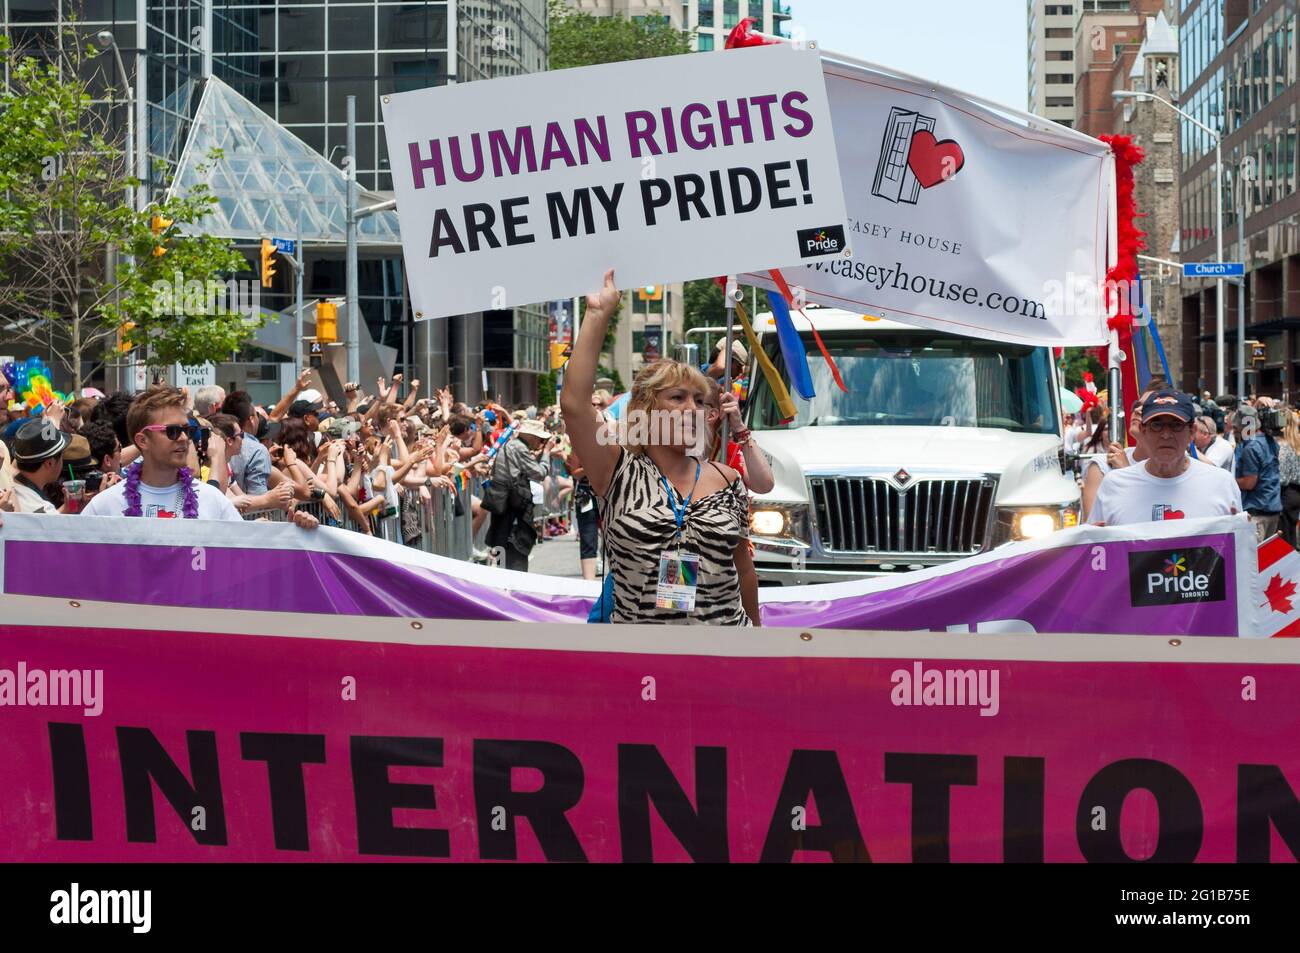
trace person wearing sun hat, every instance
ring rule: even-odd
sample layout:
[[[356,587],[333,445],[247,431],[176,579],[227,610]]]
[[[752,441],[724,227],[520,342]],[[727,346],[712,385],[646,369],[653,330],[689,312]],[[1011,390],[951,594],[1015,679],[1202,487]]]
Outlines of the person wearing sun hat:
[[[486,543],[501,554],[505,568],[520,571],[528,571],[528,558],[538,536],[532,522],[531,481],[541,482],[547,477],[547,468],[540,459],[553,436],[540,421],[526,419],[517,425],[511,437],[505,441],[496,457],[491,477],[493,483],[500,482],[511,490],[506,493],[505,512],[492,514]]]
[[[63,455],[71,437],[56,425],[52,419],[43,416],[27,420],[17,431],[13,439],[15,471],[14,483],[16,511],[22,513],[57,514],[59,510],[46,494],[48,487],[60,478]]]
[[[1141,431],[1148,454],[1145,460],[1108,472],[1102,480],[1088,522],[1099,525],[1114,525],[1235,514],[1243,511],[1241,493],[1231,475],[1223,469],[1191,460],[1187,454],[1195,408],[1189,394],[1168,390],[1148,393],[1138,406]]]

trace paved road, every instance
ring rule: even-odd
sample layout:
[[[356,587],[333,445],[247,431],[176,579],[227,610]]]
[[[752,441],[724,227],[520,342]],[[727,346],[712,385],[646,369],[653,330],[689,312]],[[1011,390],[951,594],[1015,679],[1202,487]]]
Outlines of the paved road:
[[[562,577],[581,578],[579,559],[579,548],[576,534],[566,537],[559,537],[540,542],[535,546],[530,556],[529,572]]]

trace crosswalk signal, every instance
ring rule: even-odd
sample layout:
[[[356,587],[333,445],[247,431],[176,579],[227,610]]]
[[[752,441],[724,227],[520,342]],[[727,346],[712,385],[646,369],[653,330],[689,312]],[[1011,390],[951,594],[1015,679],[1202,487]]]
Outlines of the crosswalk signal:
[[[315,336],[317,342],[323,344],[333,343],[337,341],[337,305],[328,301],[321,301],[317,303],[315,318],[316,329]]]
[[[265,288],[272,288],[272,280],[276,272],[274,262],[276,251],[273,241],[263,238],[261,246],[261,285]]]
[[[556,370],[563,367],[567,362],[569,355],[569,345],[564,342],[558,342],[550,344],[551,363],[550,361],[551,370]]]
[[[1266,348],[1264,344],[1256,339],[1244,342],[1250,349],[1252,365],[1259,365],[1265,363],[1267,359]]]
[[[173,220],[168,219],[160,215],[155,214],[151,218],[150,227],[153,234],[157,237],[173,224]],[[166,249],[160,244],[155,246],[152,253],[154,257],[160,257],[166,254]]]
[[[643,301],[658,301],[662,300],[663,294],[663,286],[657,285],[652,286],[645,286],[638,289],[638,300]]]

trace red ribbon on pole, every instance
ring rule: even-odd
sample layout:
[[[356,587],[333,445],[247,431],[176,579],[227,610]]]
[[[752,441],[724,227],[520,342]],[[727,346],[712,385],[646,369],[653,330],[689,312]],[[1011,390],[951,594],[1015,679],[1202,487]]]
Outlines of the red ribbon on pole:
[[[1105,288],[1108,310],[1113,301],[1116,313],[1108,319],[1108,328],[1115,331],[1124,359],[1120,362],[1121,386],[1120,404],[1114,395],[1109,395],[1112,412],[1119,408],[1130,408],[1139,396],[1133,334],[1134,303],[1129,290],[1139,273],[1137,255],[1146,248],[1145,233],[1137,228],[1135,221],[1139,215],[1134,198],[1134,166],[1144,161],[1144,151],[1134,144],[1132,137],[1124,135],[1101,135],[1100,140],[1110,145],[1115,158],[1117,229],[1117,257],[1115,265],[1107,271]],[[1102,358],[1110,358],[1105,349],[1100,349]]]

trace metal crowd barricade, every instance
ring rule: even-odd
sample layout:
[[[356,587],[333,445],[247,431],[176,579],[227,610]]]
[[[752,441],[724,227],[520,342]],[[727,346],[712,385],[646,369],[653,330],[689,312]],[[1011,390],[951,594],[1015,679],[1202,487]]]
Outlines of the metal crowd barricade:
[[[559,519],[571,522],[573,500],[572,481],[561,457],[557,454],[553,454],[548,457],[548,477],[545,482],[545,489],[542,505],[534,508],[534,521],[542,529],[552,520]],[[565,487],[560,484],[562,480],[568,482],[569,486]]]
[[[472,520],[472,497],[481,495],[481,479],[473,479],[466,486],[449,489],[439,487],[429,488],[429,499],[424,499],[419,489],[405,488],[400,495],[400,505],[395,516],[371,516],[369,530],[375,537],[430,553],[460,560],[470,560],[475,548]],[[299,501],[295,508],[312,514],[324,525],[331,525],[354,531],[365,532],[340,503],[341,523],[331,516],[322,501]],[[245,521],[286,522],[290,514],[283,509],[262,509],[243,513]]]

